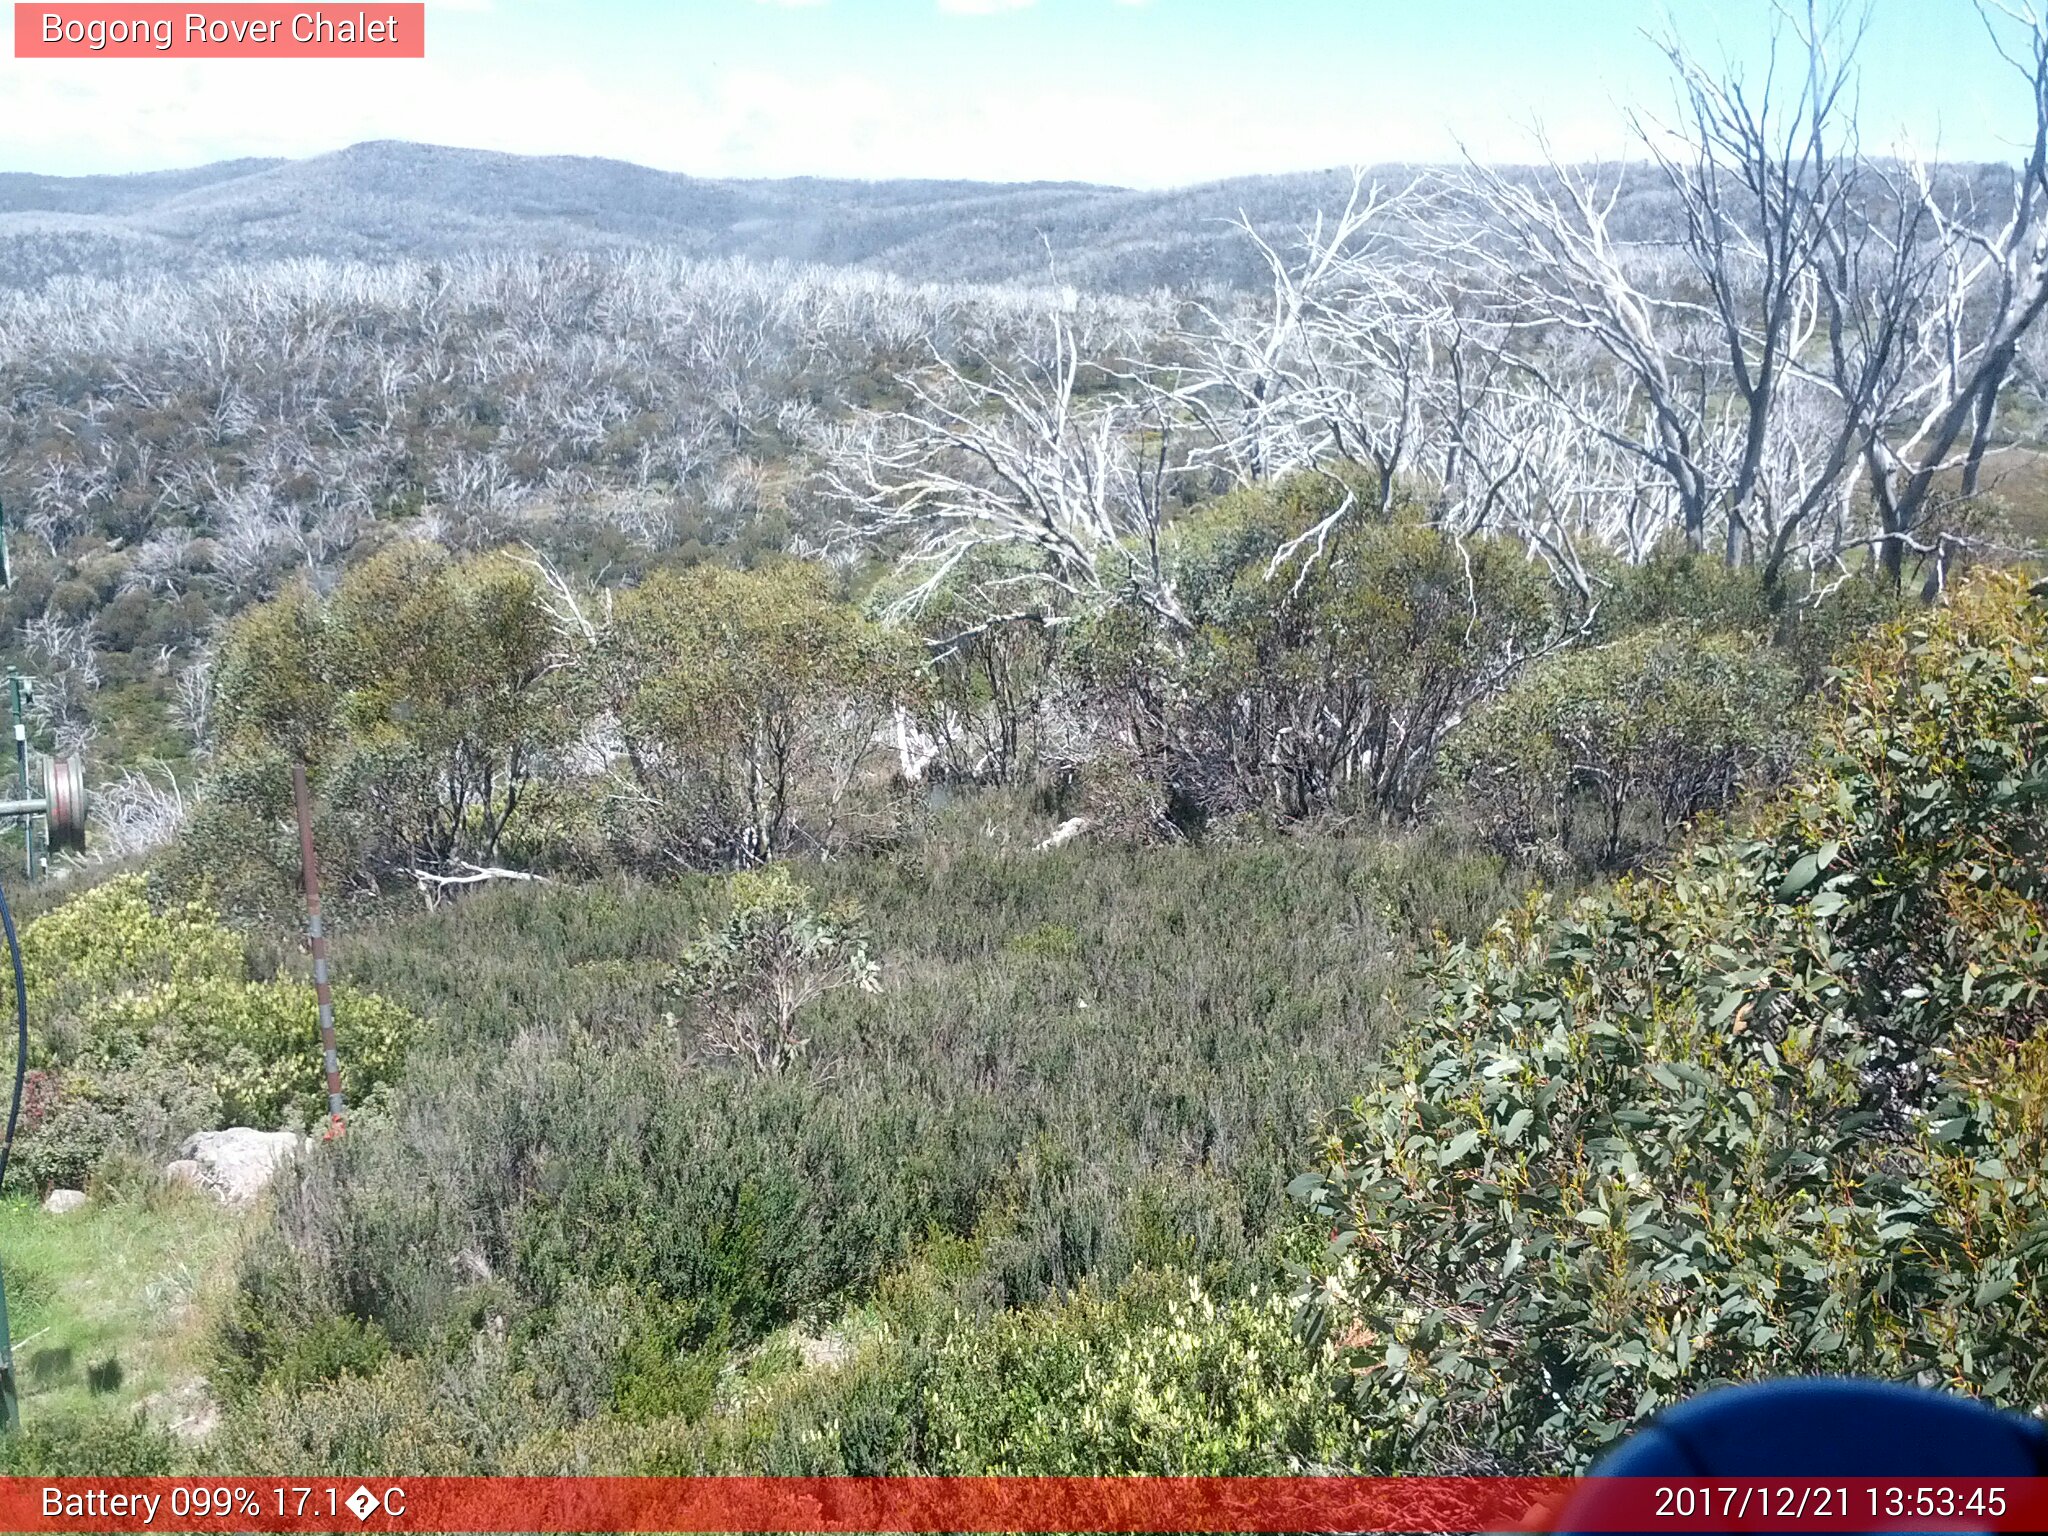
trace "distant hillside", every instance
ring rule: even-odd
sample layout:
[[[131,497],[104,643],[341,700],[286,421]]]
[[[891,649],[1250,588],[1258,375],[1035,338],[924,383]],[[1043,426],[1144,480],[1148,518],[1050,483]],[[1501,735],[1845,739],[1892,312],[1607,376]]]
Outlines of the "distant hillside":
[[[1059,280],[1106,293],[1261,283],[1256,254],[1228,224],[1242,214],[1281,237],[1344,200],[1351,178],[1342,169],[1242,178],[1148,192],[1080,183],[703,179],[595,157],[528,157],[387,140],[300,161],[245,159],[171,172],[72,178],[0,173],[0,288],[34,286],[55,275],[189,274],[221,263],[307,256],[366,259],[654,245],[692,256],[875,267],[915,280]],[[1675,228],[1676,209],[1655,168],[1645,166],[1611,221],[1623,238],[1654,238]],[[2007,174],[1997,168],[1950,166],[1940,173],[1977,181],[1986,208],[2002,207]],[[1402,186],[1423,168],[1391,164],[1374,170],[1384,185]]]
[[[524,156],[380,141],[303,161],[239,160],[175,172],[72,178],[0,173],[0,285],[31,286],[53,275],[186,271],[218,262],[309,255],[367,258],[656,244],[694,254],[876,266],[912,277],[987,281],[1057,274],[1082,286],[1121,290],[1245,280],[1248,253],[1223,225],[1242,209],[1261,222],[1291,224],[1344,191],[1349,177],[1336,171],[1243,179],[1172,191],[1141,191],[1076,183],[997,184],[956,181],[719,180],[690,177],[607,159]]]

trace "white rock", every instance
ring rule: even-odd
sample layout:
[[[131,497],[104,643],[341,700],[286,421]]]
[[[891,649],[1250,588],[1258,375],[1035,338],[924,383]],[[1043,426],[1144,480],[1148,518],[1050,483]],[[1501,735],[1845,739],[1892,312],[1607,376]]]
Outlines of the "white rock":
[[[166,1163],[161,1171],[166,1182],[172,1185],[200,1189],[205,1187],[205,1176],[200,1164],[194,1160],[187,1158]]]
[[[265,1189],[281,1165],[301,1151],[301,1137],[287,1131],[265,1132],[243,1126],[224,1130],[199,1133],[188,1139],[182,1149],[186,1158],[198,1165],[201,1185],[225,1204],[243,1205],[251,1202]]]
[[[68,1189],[57,1189],[51,1191],[43,1201],[42,1208],[44,1212],[54,1215],[68,1214],[81,1208],[87,1204],[88,1197],[83,1191]]]
[[[835,1369],[844,1364],[853,1354],[853,1345],[844,1335],[832,1330],[815,1337],[799,1330],[794,1338],[803,1366],[812,1370]]]

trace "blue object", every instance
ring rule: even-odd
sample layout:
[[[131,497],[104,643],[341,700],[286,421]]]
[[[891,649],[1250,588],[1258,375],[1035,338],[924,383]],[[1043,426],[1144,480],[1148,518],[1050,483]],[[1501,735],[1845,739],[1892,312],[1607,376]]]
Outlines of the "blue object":
[[[1620,1443],[1592,1469],[1592,1477],[1914,1477],[1937,1478],[2031,1477],[2048,1475],[2048,1428],[2030,1419],[1949,1394],[1857,1379],[1808,1378],[1716,1389],[1666,1411]],[[1600,1497],[1591,1485],[1576,1495],[1558,1523],[1563,1532]],[[1696,1536],[1700,1525],[1687,1521],[1686,1530]]]

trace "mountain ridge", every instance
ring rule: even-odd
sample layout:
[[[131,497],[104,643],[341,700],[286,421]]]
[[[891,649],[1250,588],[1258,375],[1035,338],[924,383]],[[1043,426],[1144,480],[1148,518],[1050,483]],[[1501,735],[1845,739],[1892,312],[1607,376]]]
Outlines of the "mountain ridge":
[[[1238,280],[1242,273],[1219,269],[1229,221],[1247,199],[1261,216],[1302,216],[1348,183],[1348,173],[1328,171],[1236,179],[1159,192],[1073,181],[998,182],[804,177],[769,179],[704,178],[601,157],[522,155],[377,139],[306,159],[246,158],[169,171],[75,177],[0,172],[0,285],[31,286],[61,275],[97,276],[309,255],[371,260],[507,249],[555,250],[655,245],[699,255],[884,267],[910,277],[994,281],[1046,275],[1049,250],[1063,280],[1120,289]]]
[[[372,261],[526,251],[549,252],[656,247],[692,256],[877,268],[914,280],[992,283],[1047,279],[1107,292],[1246,287],[1266,280],[1257,252],[1234,226],[1240,218],[1281,239],[1350,194],[1351,171],[1334,169],[1238,177],[1164,190],[1067,181],[983,182],[952,179],[704,178],[601,157],[529,155],[374,139],[306,159],[246,158],[169,171],[78,177],[0,172],[0,288],[32,287],[61,276],[189,275],[222,263],[314,257]],[[1664,237],[1682,216],[1656,168],[1647,164],[1609,221],[1617,238]],[[1391,187],[1449,167],[1387,163],[1367,172]],[[1937,169],[1995,194],[2000,167],[1945,165]],[[1530,167],[1500,167],[1513,177],[1532,175]]]

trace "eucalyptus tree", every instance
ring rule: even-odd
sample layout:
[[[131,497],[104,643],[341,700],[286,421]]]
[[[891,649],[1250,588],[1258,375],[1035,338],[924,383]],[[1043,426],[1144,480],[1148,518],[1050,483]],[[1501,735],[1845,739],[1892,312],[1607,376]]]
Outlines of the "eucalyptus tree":
[[[769,860],[799,849],[831,851],[853,817],[880,747],[883,727],[913,684],[911,659],[901,637],[836,599],[827,573],[812,565],[788,562],[760,571],[741,572],[709,567],[658,574],[618,598],[601,621],[588,613],[567,583],[551,583],[557,635],[588,636],[590,684],[618,746],[615,800],[654,858],[691,867],[734,867]]]
[[[401,541],[352,570],[329,598],[302,581],[248,612],[229,629],[209,691],[213,701],[206,725],[218,782],[265,785],[270,812],[280,811],[287,764],[305,764],[360,874],[420,880],[498,864],[506,839],[528,814],[559,743],[573,734],[579,690],[557,642],[550,597],[532,566],[501,553],[458,563],[436,546]],[[208,799],[217,824],[267,808],[214,795]]]

